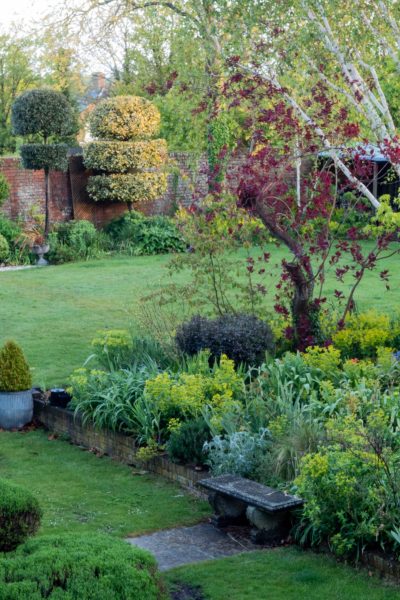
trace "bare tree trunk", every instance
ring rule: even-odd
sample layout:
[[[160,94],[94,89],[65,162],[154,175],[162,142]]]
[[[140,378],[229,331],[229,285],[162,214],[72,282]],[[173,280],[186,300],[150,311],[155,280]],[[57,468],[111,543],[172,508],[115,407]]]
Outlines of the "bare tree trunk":
[[[46,166],[45,171],[45,224],[44,233],[45,239],[47,239],[49,231],[50,225],[49,204],[50,196],[50,183],[49,170]]]

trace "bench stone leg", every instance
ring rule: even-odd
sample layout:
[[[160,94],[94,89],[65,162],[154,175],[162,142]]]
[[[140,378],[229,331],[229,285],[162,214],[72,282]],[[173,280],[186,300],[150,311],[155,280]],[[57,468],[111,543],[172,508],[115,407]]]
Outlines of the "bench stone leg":
[[[253,527],[251,534],[252,541],[255,543],[266,543],[274,541],[280,541],[288,536],[290,529],[290,519],[287,512],[281,513],[269,514],[253,506],[248,506],[246,512],[247,519]]]
[[[236,499],[217,492],[209,494],[208,499],[215,513],[211,520],[214,525],[218,527],[225,527],[229,525],[238,524],[246,522],[246,503]]]

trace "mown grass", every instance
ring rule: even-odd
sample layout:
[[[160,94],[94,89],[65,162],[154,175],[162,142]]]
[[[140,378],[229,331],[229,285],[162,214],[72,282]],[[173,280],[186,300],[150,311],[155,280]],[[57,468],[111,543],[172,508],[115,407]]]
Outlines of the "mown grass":
[[[400,596],[399,588],[384,584],[374,577],[369,577],[366,570],[358,571],[354,568],[339,564],[333,558],[286,548],[246,553],[225,559],[179,568],[169,572],[167,576],[171,590],[175,590],[178,582],[183,582],[202,591],[206,600],[359,600],[363,598],[370,600],[398,600]]]
[[[82,533],[101,532],[120,537],[171,527],[196,523],[209,513],[208,505],[186,494],[177,486],[160,477],[136,474],[132,468],[118,463],[107,457],[98,457],[64,441],[56,440],[41,429],[27,433],[0,432],[0,476],[27,488],[37,497],[44,512],[40,534],[61,533]]]
[[[33,368],[35,384],[46,387],[64,385],[72,369],[81,365],[90,352],[90,342],[98,329],[128,327],[134,324],[132,315],[139,299],[156,290],[169,279],[166,267],[169,256],[153,256],[149,257],[117,257],[45,268],[0,273],[0,342],[12,337],[22,345]],[[399,256],[394,256],[381,266],[391,271],[391,291],[386,292],[377,272],[367,273],[357,294],[358,306],[362,309],[374,307],[383,311],[390,311],[400,306],[400,270],[398,266]],[[272,305],[279,261],[284,257],[284,251],[272,245],[273,261],[266,276],[266,285],[272,292],[265,297],[266,309]],[[337,284],[330,272],[327,284],[327,295],[331,294]],[[180,273],[177,280],[184,281],[188,279],[188,273]],[[244,253],[238,253],[238,260],[245,261]]]

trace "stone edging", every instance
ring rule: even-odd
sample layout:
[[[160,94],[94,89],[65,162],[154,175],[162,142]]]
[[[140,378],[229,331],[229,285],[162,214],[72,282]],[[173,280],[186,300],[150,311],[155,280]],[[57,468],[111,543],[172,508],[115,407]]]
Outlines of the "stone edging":
[[[90,423],[83,423],[82,419],[71,411],[50,405],[42,400],[34,399],[34,418],[49,430],[60,435],[66,435],[72,443],[88,449],[93,449],[119,461],[143,469],[143,464],[135,458],[138,450],[132,437],[123,434],[94,428]],[[148,471],[178,483],[189,491],[201,497],[207,497],[197,487],[197,482],[205,476],[205,471],[196,471],[192,468],[173,463],[164,455],[160,455],[147,462],[145,468]]]

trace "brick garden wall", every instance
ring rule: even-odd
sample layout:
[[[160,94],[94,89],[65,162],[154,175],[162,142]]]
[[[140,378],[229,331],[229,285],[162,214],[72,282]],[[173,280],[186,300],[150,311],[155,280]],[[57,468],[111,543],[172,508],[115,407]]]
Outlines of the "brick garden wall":
[[[70,168],[68,173],[51,173],[51,182],[50,218],[52,222],[61,222],[70,220],[70,218],[91,220],[96,226],[101,226],[120,214],[126,211],[126,205],[121,203],[96,203],[90,200],[86,192],[86,184],[90,172],[84,169],[81,155],[70,156]],[[205,156],[197,157],[191,153],[170,153],[172,169],[169,177],[167,193],[152,204],[139,204],[135,207],[146,214],[171,214],[178,204],[189,205],[193,200],[193,196],[204,197],[207,193],[207,162]],[[23,170],[17,157],[7,157],[0,160],[0,172],[4,174],[9,182],[11,189],[10,197],[3,206],[3,212],[11,219],[21,218],[26,220],[33,205],[37,205],[44,210],[44,172]],[[238,182],[238,169],[241,163],[240,159],[231,160],[228,170],[228,176],[234,189]]]
[[[18,158],[12,157],[0,159],[0,172],[4,174],[10,184],[11,192],[9,199],[4,204],[2,209],[6,216],[12,219],[22,218],[27,220],[32,206],[37,205],[44,211],[45,180],[43,171],[32,171],[23,169]],[[50,213],[54,222],[60,222],[68,220],[72,218],[72,199],[69,178],[66,174],[57,172],[51,174],[50,181],[51,194],[50,209]]]

